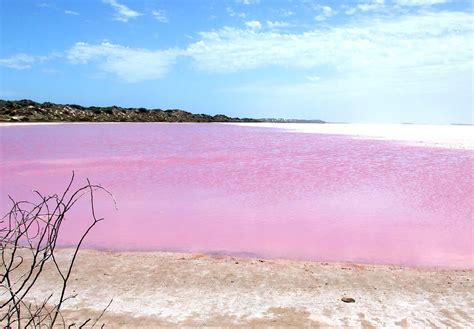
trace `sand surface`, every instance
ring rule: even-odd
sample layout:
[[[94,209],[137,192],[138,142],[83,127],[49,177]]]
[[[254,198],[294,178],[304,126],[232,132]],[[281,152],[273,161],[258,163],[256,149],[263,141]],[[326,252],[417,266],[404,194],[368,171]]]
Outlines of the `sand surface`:
[[[472,327],[474,310],[473,270],[445,270],[402,268],[393,266],[380,266],[224,257],[216,257],[199,254],[189,254],[154,252],[102,252],[90,250],[81,250],[68,290],[68,294],[78,294],[76,298],[69,300],[65,305],[64,314],[68,323],[96,317],[112,298],[112,303],[102,319],[110,327],[133,327],[175,325],[184,326],[287,325],[297,326],[414,327]],[[45,272],[32,296],[39,300],[44,299],[54,288],[58,278],[50,266]],[[61,263],[66,261],[71,254],[71,250],[61,250],[58,254]],[[355,303],[345,303],[340,300],[343,296],[355,298]]]

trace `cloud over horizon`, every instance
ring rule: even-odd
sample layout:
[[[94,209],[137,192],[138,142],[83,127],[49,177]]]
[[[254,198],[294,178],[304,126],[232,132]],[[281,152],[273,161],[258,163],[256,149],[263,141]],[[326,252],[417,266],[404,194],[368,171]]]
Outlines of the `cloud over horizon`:
[[[274,66],[304,70],[327,66],[332,67],[337,74],[362,70],[366,73],[380,73],[400,70],[411,75],[436,74],[469,69],[473,62],[471,37],[474,30],[474,20],[472,15],[459,12],[425,12],[417,15],[408,15],[397,18],[359,20],[346,25],[318,28],[299,33],[278,32],[272,29],[276,26],[286,26],[282,23],[267,23],[269,29],[264,29],[259,21],[245,21],[246,28],[226,27],[211,31],[200,32],[198,40],[189,44],[186,48],[160,49],[131,48],[121,45],[106,42],[99,44],[77,43],[70,49],[66,51],[68,60],[72,63],[86,64],[95,62],[102,72],[112,73],[127,82],[155,79],[163,78],[178,56],[190,57],[198,70],[222,74]],[[36,63],[45,61],[49,57],[20,54],[0,60],[0,65],[18,69],[27,69]]]
[[[145,49],[134,49],[106,42],[94,45],[82,42],[78,42],[72,48],[67,51],[67,59],[73,64],[95,64],[101,72],[114,75],[126,82],[136,82],[163,78],[173,64],[179,52],[175,50],[157,50],[153,51]]]
[[[227,27],[212,31],[200,33],[200,40],[187,46],[187,54],[193,58],[198,68],[202,70],[222,73],[253,69],[269,66],[293,67],[303,69],[329,65],[340,71],[363,69],[367,70],[380,69],[400,69],[421,73],[436,69],[442,70],[467,69],[472,63],[472,47],[470,42],[473,29],[474,20],[471,15],[463,13],[427,13],[398,18],[360,20],[350,24],[333,27],[326,27],[299,33],[289,33]]]

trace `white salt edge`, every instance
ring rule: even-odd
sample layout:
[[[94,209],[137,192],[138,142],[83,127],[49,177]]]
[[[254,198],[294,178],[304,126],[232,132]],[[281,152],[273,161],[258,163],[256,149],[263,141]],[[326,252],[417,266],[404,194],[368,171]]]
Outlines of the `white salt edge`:
[[[228,124],[252,127],[272,128],[283,129],[290,132],[343,135],[351,136],[355,138],[384,140],[399,141],[407,145],[472,150],[474,149],[474,126],[470,125],[431,125],[409,124],[336,124],[328,123],[324,124],[310,123],[225,123]]]

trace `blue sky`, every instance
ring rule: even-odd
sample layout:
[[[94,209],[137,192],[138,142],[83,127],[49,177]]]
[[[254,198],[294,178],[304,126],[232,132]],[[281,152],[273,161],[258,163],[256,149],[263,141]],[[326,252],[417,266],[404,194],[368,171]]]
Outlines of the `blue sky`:
[[[80,0],[0,0],[1,29],[0,66],[0,97],[6,99],[27,99],[87,105],[113,105],[158,108],[181,108],[190,112],[255,117],[315,118],[329,121],[362,122],[473,123],[473,47],[474,17],[472,1],[442,0],[359,0],[331,1],[305,0]]]

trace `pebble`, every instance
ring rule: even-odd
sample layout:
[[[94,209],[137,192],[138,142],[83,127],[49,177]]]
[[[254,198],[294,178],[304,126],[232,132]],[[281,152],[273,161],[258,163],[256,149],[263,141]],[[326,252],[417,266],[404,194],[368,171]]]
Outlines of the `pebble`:
[[[355,299],[354,299],[350,297],[344,297],[340,299],[342,300],[341,301],[345,302],[346,303],[355,303]]]

